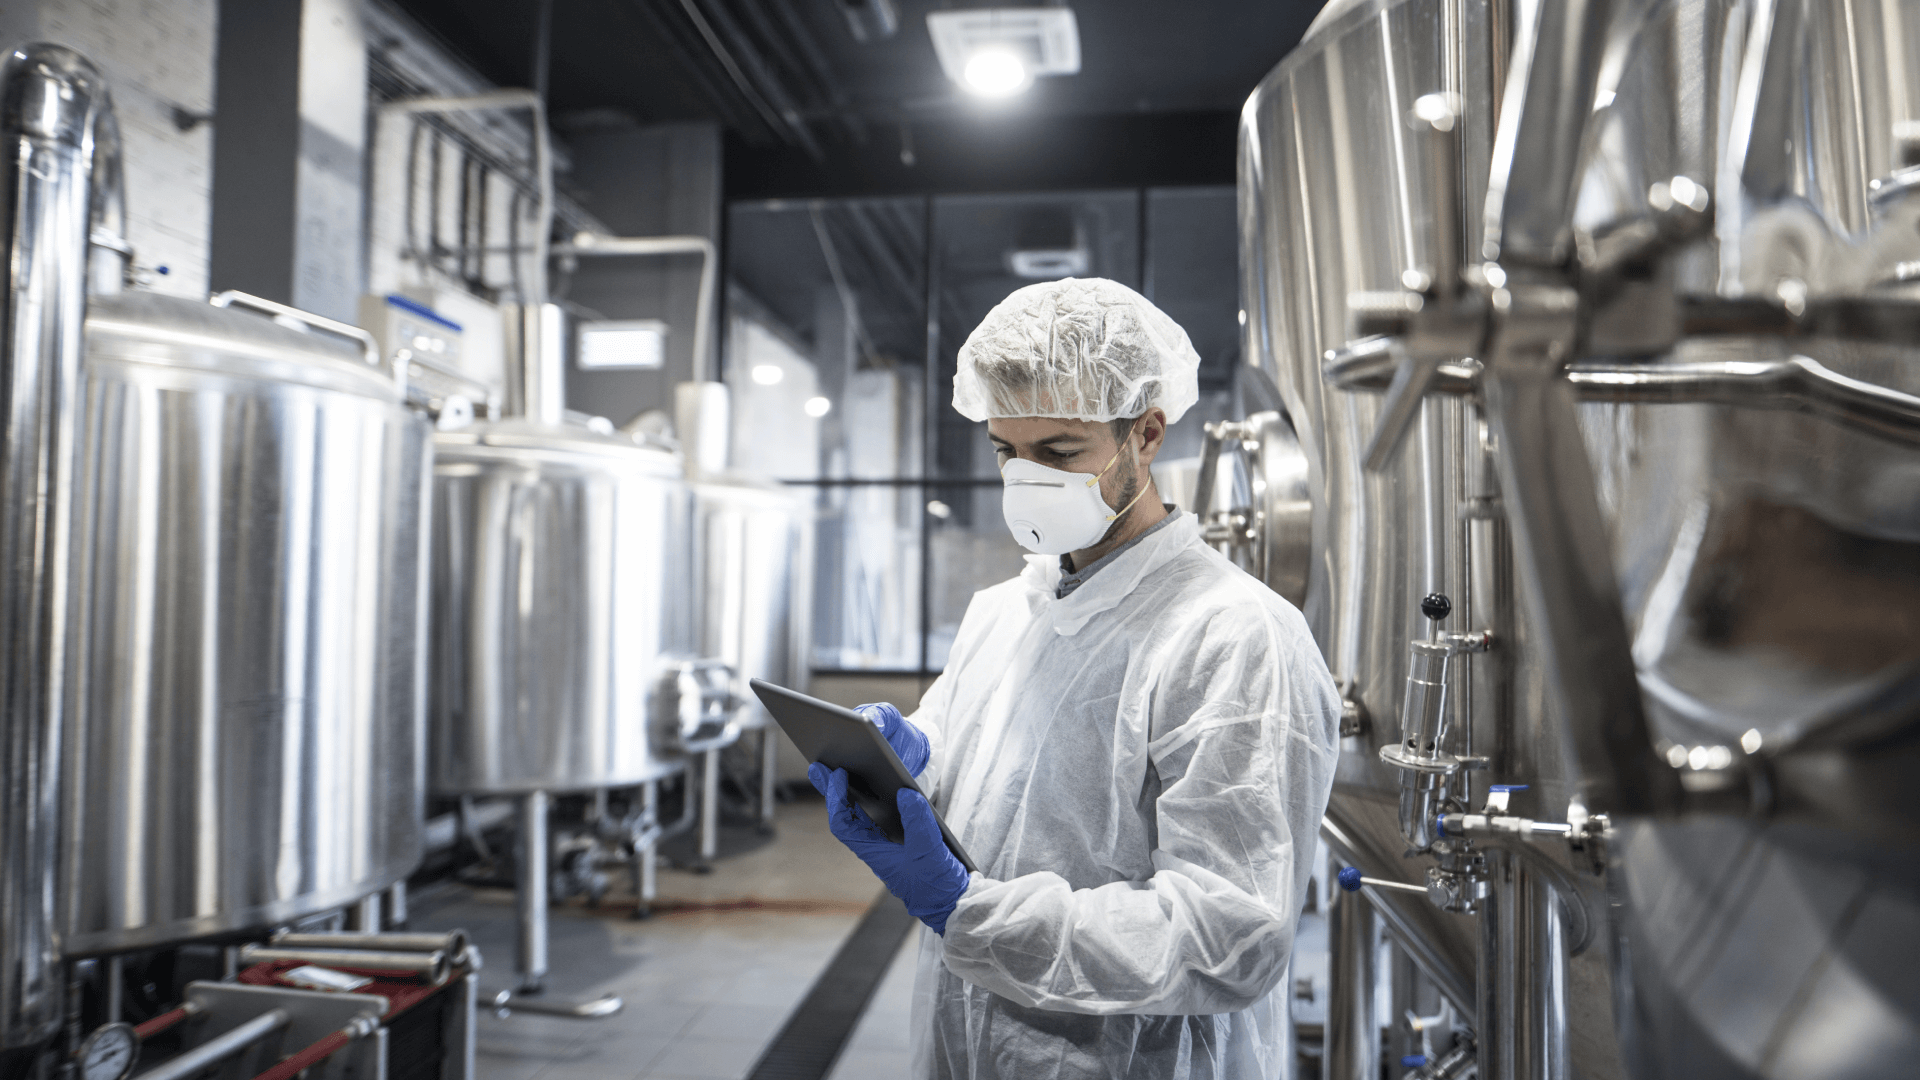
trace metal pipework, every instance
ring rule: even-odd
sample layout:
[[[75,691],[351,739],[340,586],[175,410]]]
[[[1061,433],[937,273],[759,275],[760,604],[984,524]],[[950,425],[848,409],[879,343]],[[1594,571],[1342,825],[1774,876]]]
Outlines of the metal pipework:
[[[290,1023],[292,1016],[284,1009],[273,1009],[157,1067],[139,1075],[135,1080],[185,1080],[216,1064],[242,1052]]]
[[[543,305],[548,297],[548,272],[550,241],[555,202],[549,131],[543,97],[531,90],[507,89],[461,97],[426,97],[393,101],[382,106],[376,117],[376,142],[378,129],[390,117],[459,113],[528,110],[532,135],[532,167],[538,195],[538,216],[527,295],[518,297],[522,304]]]
[[[1509,852],[1496,851],[1488,854],[1490,890],[1481,903],[1481,943],[1476,1030],[1479,1049],[1478,1080],[1564,1080],[1569,1076],[1567,1030],[1567,947],[1554,895],[1526,861]]]
[[[1375,1011],[1376,969],[1373,907],[1360,893],[1350,891],[1339,896],[1329,911],[1330,982],[1325,1041],[1325,1080],[1376,1080],[1380,1075],[1380,1029]]]
[[[314,948],[291,948],[248,946],[241,951],[241,963],[245,965],[281,961],[294,961],[327,967],[387,972],[416,975],[429,982],[439,983],[446,977],[449,967],[448,954],[442,951],[428,952]]]
[[[89,60],[59,45],[35,44],[11,51],[0,71],[0,128],[12,166],[5,171],[5,248],[4,371],[6,410],[0,424],[0,679],[0,947],[6,962],[0,974],[0,1054],[39,1045],[59,1032],[63,1009],[56,928],[68,896],[58,848],[63,796],[61,752],[66,719],[62,697],[68,614],[68,540],[72,510],[76,409],[87,295],[90,224],[97,180],[114,189],[120,174],[107,85]],[[119,205],[120,193],[109,190],[103,202]]]
[[[710,352],[716,310],[718,261],[717,250],[712,241],[702,236],[619,237],[580,232],[570,243],[553,248],[553,256],[565,259],[600,256],[665,256],[681,254],[698,254],[703,258],[696,300],[696,317],[692,345],[691,382],[712,381]]]
[[[1492,644],[1490,633],[1465,634],[1440,632],[1436,627],[1452,610],[1450,599],[1435,593],[1422,600],[1421,611],[1436,626],[1432,639],[1410,642],[1410,664],[1403,694],[1400,741],[1380,747],[1379,759],[1401,771],[1400,822],[1403,835],[1418,851],[1430,848],[1436,838],[1436,817],[1447,797],[1448,779],[1471,762],[1446,750],[1450,659],[1461,653],[1485,651]]]
[[[546,426],[557,427],[564,423],[565,411],[564,363],[566,335],[564,312],[555,304],[537,304],[509,308],[506,316],[508,364],[507,392],[504,410],[507,416],[528,418]]]
[[[1580,401],[1629,404],[1724,404],[1818,415],[1858,431],[1907,446],[1920,446],[1920,397],[1839,374],[1806,356],[1772,360],[1674,361],[1635,362],[1581,361],[1568,365],[1564,374]],[[1373,337],[1330,352],[1323,370],[1330,383],[1345,390],[1381,390],[1388,387],[1396,366],[1392,339]],[[1429,392],[1462,395],[1476,394],[1484,368],[1476,362],[1440,363]]]
[[[444,934],[422,933],[318,933],[280,932],[271,937],[271,947],[278,949],[361,949],[392,953],[443,953],[451,964],[468,965],[473,958],[469,956],[470,940],[466,931],[458,929]]]

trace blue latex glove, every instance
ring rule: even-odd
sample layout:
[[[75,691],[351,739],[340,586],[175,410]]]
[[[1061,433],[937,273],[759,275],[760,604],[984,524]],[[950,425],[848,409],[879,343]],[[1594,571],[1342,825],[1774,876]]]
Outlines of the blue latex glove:
[[[861,858],[894,896],[903,901],[909,913],[942,935],[948,918],[970,883],[970,875],[946,847],[933,811],[922,794],[906,789],[898,791],[897,804],[905,831],[905,844],[891,842],[866,813],[849,800],[846,771],[813,763],[808,777],[827,800],[830,828],[834,836]]]
[[[894,705],[886,703],[859,705],[855,711],[876,725],[912,776],[918,778],[928,763],[930,756],[930,746],[926,735],[912,723],[906,720]]]

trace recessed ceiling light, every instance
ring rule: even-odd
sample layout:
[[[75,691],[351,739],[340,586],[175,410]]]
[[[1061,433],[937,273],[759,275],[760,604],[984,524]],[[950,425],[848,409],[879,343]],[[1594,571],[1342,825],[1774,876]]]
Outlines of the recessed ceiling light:
[[[1032,76],[1025,62],[1009,48],[989,45],[976,51],[968,60],[963,71],[962,85],[975,94],[986,97],[1006,97],[1026,89],[1032,83]]]
[[[981,96],[1004,97],[1024,90],[1039,76],[1074,74],[1080,70],[1080,52],[1075,15],[1070,8],[1056,6],[933,11],[927,14],[929,33],[946,76],[966,89]]]
[[[807,416],[814,418],[820,418],[825,416],[830,412],[832,405],[831,400],[823,396],[810,397],[804,404],[803,409]]]
[[[784,379],[784,371],[780,366],[772,364],[760,364],[754,366],[751,371],[751,376],[754,382],[760,385],[769,386],[776,385]]]

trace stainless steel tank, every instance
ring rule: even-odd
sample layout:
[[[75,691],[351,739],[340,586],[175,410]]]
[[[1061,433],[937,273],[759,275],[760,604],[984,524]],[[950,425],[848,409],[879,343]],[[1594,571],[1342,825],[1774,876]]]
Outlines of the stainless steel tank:
[[[369,346],[298,326],[330,323],[242,297],[232,309],[146,293],[95,297],[89,310],[74,511],[67,855],[73,906],[63,946],[70,957],[120,951],[281,922],[351,902],[403,878],[420,859],[424,769],[425,554],[430,443],[427,421],[403,405],[404,386]]]
[[[677,692],[678,663],[698,655],[691,497],[675,456],[625,438],[518,417],[436,434],[431,786],[442,794],[564,792],[637,784],[663,776],[683,766],[671,753],[682,711],[662,703]]]
[[[791,489],[776,483],[729,477],[694,482],[695,533],[699,562],[699,654],[726,662],[733,672],[735,697],[742,703],[741,727],[758,729],[771,721],[746,682],[755,678],[804,691],[810,674],[807,612],[811,602],[811,548],[805,501]]]
[[[1243,114],[1241,203],[1249,358],[1273,377],[1307,459],[1312,539],[1303,607],[1351,708],[1326,834],[1339,854],[1371,875],[1427,890],[1366,889],[1397,938],[1478,1024],[1479,1076],[1897,1076],[1920,1048],[1920,972],[1891,958],[1920,942],[1911,769],[1920,762],[1920,607],[1920,315],[1911,281],[1919,274],[1920,14],[1890,3],[1365,0],[1336,6],[1258,89]]]

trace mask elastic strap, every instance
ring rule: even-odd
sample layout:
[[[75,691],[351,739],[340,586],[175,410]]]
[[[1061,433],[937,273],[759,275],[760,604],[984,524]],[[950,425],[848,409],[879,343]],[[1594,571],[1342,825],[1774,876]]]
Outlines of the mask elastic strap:
[[[1129,432],[1121,446],[1107,464],[1092,478],[1087,482],[1086,486],[1091,487],[1095,486],[1104,475],[1117,461],[1120,454],[1124,452],[1125,447],[1137,430],[1137,422],[1129,428]],[[1002,469],[1004,472],[1004,465]]]
[[[1145,493],[1149,485],[1142,487],[1128,503],[1117,511],[1105,517],[1105,521],[1112,522],[1125,514]],[[1104,475],[1117,461],[1120,454],[1124,452],[1125,443],[1104,468],[1086,483],[1089,488],[1095,486]],[[1134,425],[1130,427],[1126,442],[1130,443],[1131,438],[1137,431],[1137,420]]]

